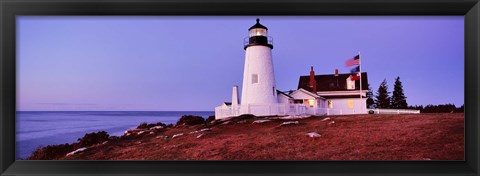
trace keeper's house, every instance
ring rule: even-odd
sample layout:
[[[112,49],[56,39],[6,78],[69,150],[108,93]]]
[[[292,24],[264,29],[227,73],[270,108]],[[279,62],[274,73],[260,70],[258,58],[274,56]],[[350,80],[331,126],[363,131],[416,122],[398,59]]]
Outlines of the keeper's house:
[[[356,80],[352,78],[352,74],[339,74],[337,69],[335,70],[335,74],[315,75],[312,66],[309,76],[300,76],[297,90],[287,92],[290,97],[289,101],[293,101],[293,104],[303,105],[306,106],[306,113],[311,114],[358,114],[362,114],[366,113],[366,93],[368,90],[368,82],[367,73],[363,72],[361,76],[362,77],[361,82],[362,88],[360,91],[360,80]],[[283,103],[286,100],[282,100]],[[318,112],[311,112],[316,111]]]

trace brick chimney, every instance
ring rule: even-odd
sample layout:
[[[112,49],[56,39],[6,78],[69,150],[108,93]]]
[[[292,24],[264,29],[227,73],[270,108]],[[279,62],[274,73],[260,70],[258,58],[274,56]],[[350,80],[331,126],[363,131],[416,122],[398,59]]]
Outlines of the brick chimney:
[[[316,94],[317,94],[317,89],[316,85],[315,74],[313,68],[313,66],[311,66],[310,76],[310,80],[309,84],[310,82],[310,87],[312,87],[312,92]]]

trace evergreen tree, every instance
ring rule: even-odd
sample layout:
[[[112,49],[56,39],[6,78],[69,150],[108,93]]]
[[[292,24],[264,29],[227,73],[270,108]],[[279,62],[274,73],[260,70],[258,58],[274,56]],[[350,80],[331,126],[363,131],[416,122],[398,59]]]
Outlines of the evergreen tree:
[[[391,107],[397,109],[405,109],[408,107],[404,93],[402,83],[400,80],[400,77],[397,76],[396,80],[395,78],[394,88],[391,99]]]
[[[368,84],[368,88],[369,88],[366,94],[367,99],[366,102],[367,108],[375,108],[374,104],[375,105],[373,94],[372,88],[371,88],[370,84]]]
[[[385,78],[382,83],[380,85],[378,89],[376,94],[377,94],[375,98],[376,98],[376,100],[375,102],[378,108],[390,108],[390,98],[388,90],[388,86]]]

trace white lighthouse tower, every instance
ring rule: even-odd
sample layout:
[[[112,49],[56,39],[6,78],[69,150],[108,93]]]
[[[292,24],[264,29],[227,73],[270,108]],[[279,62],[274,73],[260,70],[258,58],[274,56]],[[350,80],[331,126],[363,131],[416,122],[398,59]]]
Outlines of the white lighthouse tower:
[[[248,36],[245,40],[244,44],[245,54],[245,60],[243,82],[242,89],[241,102],[242,106],[249,105],[255,105],[266,106],[278,103],[274,73],[272,55],[273,46],[271,37],[267,36],[268,28],[259,23],[261,22],[257,17],[256,24],[249,28]],[[260,115],[270,115],[268,114],[256,114],[252,111],[251,114]]]

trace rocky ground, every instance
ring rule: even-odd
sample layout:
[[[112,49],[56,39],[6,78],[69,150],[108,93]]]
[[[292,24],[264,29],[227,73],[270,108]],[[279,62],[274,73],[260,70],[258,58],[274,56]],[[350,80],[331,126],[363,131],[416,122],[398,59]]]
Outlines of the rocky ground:
[[[65,160],[464,160],[464,113],[449,113],[447,114],[427,114],[383,115],[373,114],[363,115],[321,116],[297,119],[289,117],[285,119],[275,118],[257,118],[235,119],[224,121],[215,121],[206,125],[182,126],[176,126],[168,128],[160,127],[145,129],[130,130],[124,136],[80,149],[83,151],[73,152],[54,159]]]

